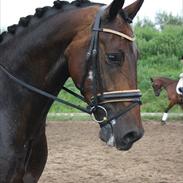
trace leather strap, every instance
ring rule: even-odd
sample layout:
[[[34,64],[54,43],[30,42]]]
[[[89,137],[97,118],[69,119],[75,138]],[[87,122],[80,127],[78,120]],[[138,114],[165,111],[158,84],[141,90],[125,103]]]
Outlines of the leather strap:
[[[90,108],[86,108],[86,109],[80,106],[78,106],[76,105],[61,99],[47,92],[37,88],[33,86],[28,84],[21,80],[17,78],[8,71],[5,67],[0,64],[0,67],[3,72],[11,79],[20,85],[26,88],[31,91],[46,97],[58,102],[66,105],[77,109],[81,111],[86,113],[91,114],[91,112]],[[82,100],[83,100],[83,97],[78,97],[79,95],[73,92],[69,92],[69,93]],[[64,86],[64,90],[70,91],[68,90],[70,89],[66,89]]]

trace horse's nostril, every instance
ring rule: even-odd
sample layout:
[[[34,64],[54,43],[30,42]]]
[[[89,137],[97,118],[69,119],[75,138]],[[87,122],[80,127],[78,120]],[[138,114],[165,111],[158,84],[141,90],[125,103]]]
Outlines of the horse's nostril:
[[[136,132],[130,132],[123,137],[123,141],[127,144],[133,142],[137,137],[138,136]]]
[[[140,139],[143,135],[143,131],[135,132],[137,131],[133,131],[128,133],[123,137],[122,141],[123,139],[123,143],[130,144],[128,143],[132,143]]]
[[[121,138],[119,139],[120,138],[116,138],[116,147],[120,150],[127,150],[131,148],[134,142],[138,140],[143,136],[144,132],[144,130],[142,129],[140,130],[135,131],[131,131],[127,133]]]

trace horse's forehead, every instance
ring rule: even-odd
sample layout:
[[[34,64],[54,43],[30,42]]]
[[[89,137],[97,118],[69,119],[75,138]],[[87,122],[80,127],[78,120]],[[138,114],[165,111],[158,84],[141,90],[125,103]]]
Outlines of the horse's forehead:
[[[128,35],[129,36],[133,37],[134,35],[133,36],[133,31],[129,23],[127,23],[119,14],[110,24],[109,22],[109,26],[111,26],[111,28],[118,31]]]

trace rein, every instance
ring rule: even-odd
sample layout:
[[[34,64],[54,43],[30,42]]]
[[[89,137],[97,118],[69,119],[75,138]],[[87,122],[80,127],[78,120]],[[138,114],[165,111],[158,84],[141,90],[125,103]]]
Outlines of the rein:
[[[58,102],[66,105],[77,109],[81,111],[86,113],[91,114],[91,112],[88,108],[84,108],[71,103],[57,97],[47,92],[37,88],[19,79],[9,72],[4,66],[0,64],[0,67],[3,72],[11,79],[20,85],[26,88],[31,91],[41,95]],[[72,91],[64,87],[62,89],[79,99],[83,101],[85,101],[83,97]]]
[[[136,39],[133,37],[131,37],[123,33],[109,29],[105,28],[100,28],[100,24],[101,20],[102,10],[101,10],[97,13],[92,32],[92,36],[89,49],[87,53],[87,61],[92,65],[93,71],[93,96],[90,103],[86,108],[82,107],[61,99],[47,92],[37,88],[21,80],[16,77],[11,73],[2,65],[0,63],[0,69],[11,79],[15,82],[29,90],[36,93],[53,100],[66,105],[77,109],[88,114],[92,115],[95,121],[101,124],[103,123],[105,124],[109,123],[112,126],[111,121],[123,115],[136,106],[141,104],[140,97],[141,97],[141,93],[139,89],[131,90],[116,91],[108,92],[102,92],[98,94],[98,83],[101,80],[100,75],[98,63],[99,41],[99,32],[103,32],[107,33],[114,34],[128,40],[133,42]],[[113,116],[109,118],[108,113],[105,107],[102,106],[102,104],[110,103],[114,103],[115,102],[131,102],[131,104],[130,104],[124,108],[124,110],[119,111]],[[83,101],[86,102],[83,96],[81,96],[74,92],[64,87],[61,89],[63,89],[70,94]],[[103,119],[99,120],[95,118],[94,113],[98,110],[102,110],[104,114]],[[85,77],[82,83],[84,86],[84,82],[86,78]],[[85,76],[89,75],[86,72],[84,76]]]

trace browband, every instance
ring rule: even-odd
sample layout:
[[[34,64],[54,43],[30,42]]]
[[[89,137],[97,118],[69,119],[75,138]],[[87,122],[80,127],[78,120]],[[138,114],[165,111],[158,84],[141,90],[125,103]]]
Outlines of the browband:
[[[92,30],[97,31],[104,32],[114,34],[121,37],[133,42],[134,42],[136,38],[135,37],[131,37],[125,34],[118,31],[113,30],[111,29],[105,28],[101,28],[99,29],[94,29]]]

